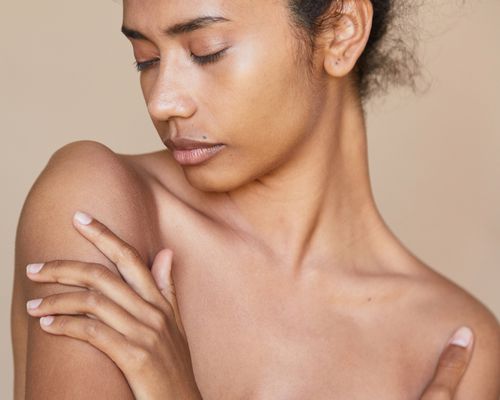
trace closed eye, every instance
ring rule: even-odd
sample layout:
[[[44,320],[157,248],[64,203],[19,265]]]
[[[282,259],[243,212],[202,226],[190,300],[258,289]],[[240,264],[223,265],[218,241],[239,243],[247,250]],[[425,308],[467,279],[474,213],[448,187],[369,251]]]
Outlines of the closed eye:
[[[218,52],[204,56],[197,56],[191,53],[191,56],[193,60],[197,63],[201,65],[212,63],[213,63],[219,60],[223,55],[226,52],[227,48],[225,48]]]
[[[202,65],[214,63],[220,59],[224,54],[228,48],[225,48],[215,53],[203,56],[198,56],[192,53],[191,52],[191,57],[196,64]],[[161,59],[156,58],[155,59],[143,62],[139,62],[135,61],[134,64],[137,71],[142,71],[148,68],[153,65]]]
[[[143,62],[139,62],[135,61],[134,64],[137,71],[142,71],[146,69],[150,66],[154,64],[155,62],[159,61],[158,57],[157,59],[155,59]]]

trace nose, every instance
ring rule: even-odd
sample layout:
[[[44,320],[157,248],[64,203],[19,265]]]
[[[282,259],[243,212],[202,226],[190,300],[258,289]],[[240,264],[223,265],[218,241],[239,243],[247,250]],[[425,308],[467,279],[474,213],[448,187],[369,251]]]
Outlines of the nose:
[[[159,69],[158,73],[149,94],[147,101],[147,109],[152,119],[159,121],[166,121],[173,117],[180,117],[189,118],[196,110],[196,106],[194,101],[186,87],[188,85],[182,85],[182,73],[176,73],[171,67],[167,72],[166,65],[162,65]]]

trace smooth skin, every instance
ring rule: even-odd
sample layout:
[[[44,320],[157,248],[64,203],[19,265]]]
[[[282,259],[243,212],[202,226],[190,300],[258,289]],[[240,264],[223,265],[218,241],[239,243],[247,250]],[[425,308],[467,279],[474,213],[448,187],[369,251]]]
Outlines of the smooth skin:
[[[56,335],[63,335],[87,342],[108,355],[124,374],[136,400],[158,400],[173,399],[196,400],[202,399],[193,374],[189,348],[175,294],[175,286],[172,275],[172,251],[166,248],[158,253],[150,270],[135,249],[118,237],[103,224],[85,213],[77,212],[73,220],[76,229],[116,265],[119,275],[113,273],[104,265],[65,260],[29,264],[26,269],[27,276],[35,282],[49,282],[82,287],[88,290],[49,296],[45,298],[33,299],[27,302],[27,310],[33,317],[40,317],[40,325],[46,332]],[[455,332],[441,355],[434,375],[420,400],[451,400],[470,360],[473,343],[472,331],[466,327],[462,327]]]
[[[58,259],[101,264],[118,274],[117,267],[74,229],[70,222],[75,210],[84,209],[136,249],[148,267],[163,248],[173,250],[177,301],[189,347],[194,376],[203,399],[407,399],[419,398],[435,374],[437,364],[447,340],[458,327],[466,324],[474,331],[474,351],[468,367],[456,389],[455,398],[497,400],[500,393],[500,328],[494,315],[482,303],[414,256],[387,227],[375,204],[369,181],[365,125],[362,109],[349,81],[353,68],[367,42],[373,14],[370,1],[347,2],[344,17],[335,30],[326,31],[318,40],[311,79],[305,79],[305,66],[297,62],[297,49],[283,1],[201,1],[125,0],[123,25],[143,33],[147,39],[130,39],[137,62],[158,59],[139,75],[149,114],[161,138],[180,136],[227,145],[216,157],[198,166],[180,167],[167,151],[133,155],[117,154],[102,144],[86,141],[71,143],[56,151],[38,178],[24,203],[16,238],[16,264],[12,311],[16,398],[130,399],[134,396],[121,369],[104,353],[82,340],[45,333],[36,319],[27,317],[26,301],[76,290],[63,284],[33,282],[25,277],[25,265]],[[205,14],[220,14],[231,20],[170,38],[160,32],[168,25]],[[199,65],[190,55],[208,55],[226,47],[227,51],[215,64]]]
[[[136,400],[173,399],[201,399],[193,374],[188,346],[175,296],[174,286],[169,280],[170,272],[164,269],[171,266],[172,252],[167,249],[159,253],[150,269],[143,261],[137,251],[115,235],[104,225],[85,214],[79,213],[73,221],[79,232],[90,241],[109,259],[116,265],[120,275],[114,274],[103,265],[59,260],[46,263],[31,264],[27,269],[28,277],[38,282],[51,282],[84,287],[90,290],[55,295],[42,299],[34,299],[27,303],[27,310],[34,316],[50,316],[41,321],[41,327],[54,334],[64,334],[90,343],[110,357],[124,373]],[[50,314],[78,314],[89,315],[76,317],[58,316],[54,318]],[[159,263],[166,267],[159,269]]]

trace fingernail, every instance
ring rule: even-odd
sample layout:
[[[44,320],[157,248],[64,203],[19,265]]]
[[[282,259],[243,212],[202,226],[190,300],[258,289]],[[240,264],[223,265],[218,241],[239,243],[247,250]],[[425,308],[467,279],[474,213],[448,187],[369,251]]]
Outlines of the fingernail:
[[[48,326],[53,322],[54,318],[53,316],[47,316],[40,318],[40,323],[45,326]]]
[[[77,211],[74,215],[75,220],[79,223],[84,225],[88,225],[92,220],[92,217],[89,215],[83,212],[79,211]]]
[[[37,299],[34,299],[27,302],[27,309],[35,309],[39,306],[43,299],[41,298]]]
[[[26,271],[33,274],[38,273],[42,268],[44,264],[45,263],[31,263],[33,264],[28,264],[26,267]]]
[[[473,335],[471,329],[466,326],[462,326],[461,328],[457,330],[453,336],[450,341],[450,344],[459,345],[457,346],[466,347],[470,344]]]

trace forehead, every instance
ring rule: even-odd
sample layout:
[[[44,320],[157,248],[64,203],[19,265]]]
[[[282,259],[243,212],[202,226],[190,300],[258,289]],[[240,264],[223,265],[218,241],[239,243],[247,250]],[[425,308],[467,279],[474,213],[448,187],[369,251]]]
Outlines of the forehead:
[[[203,32],[211,32],[211,27],[205,31],[200,28],[212,26],[217,33],[224,32],[234,38],[252,39],[268,43],[289,44],[293,50],[294,44],[289,31],[289,12],[285,6],[289,0],[123,0],[123,21],[122,32],[135,43],[134,38],[139,40],[143,39],[155,43],[160,47],[172,40],[183,39],[187,33],[199,29]]]
[[[123,23],[127,26],[149,25],[156,21],[169,24],[204,15],[217,15],[225,17],[237,22],[257,18],[270,11],[271,7],[276,7],[277,0],[123,0]]]

